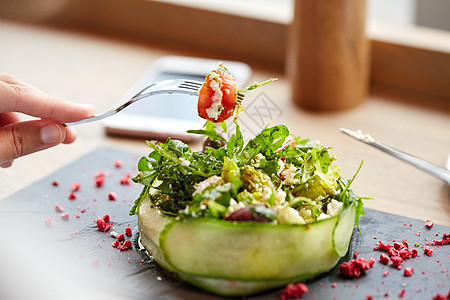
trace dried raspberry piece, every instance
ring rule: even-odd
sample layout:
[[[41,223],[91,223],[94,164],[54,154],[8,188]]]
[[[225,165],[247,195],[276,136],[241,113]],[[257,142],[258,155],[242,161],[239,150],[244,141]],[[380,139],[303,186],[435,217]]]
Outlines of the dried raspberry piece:
[[[127,227],[125,230],[125,234],[130,237],[132,236],[132,231],[130,227]]]
[[[107,214],[102,217],[97,218],[95,221],[97,225],[99,231],[105,232],[109,230],[112,226],[113,225],[112,223],[108,223],[110,220],[110,218],[108,214]]]
[[[434,224],[433,223],[431,220],[426,220],[425,226],[430,229],[432,228]]]
[[[119,246],[120,242],[117,240],[116,240],[110,245],[113,247],[117,248]]]
[[[394,256],[398,256],[399,254],[399,253],[396,249],[392,248],[388,251],[388,254],[390,257]]]
[[[116,193],[112,192],[111,191],[108,195],[108,199],[111,200],[116,200],[117,197]]]
[[[296,283],[298,284],[290,284],[285,287],[287,288],[284,288],[280,297],[281,300],[290,299],[300,299],[304,294],[308,292],[308,288],[305,284],[301,283]]]
[[[428,242],[427,245],[432,245],[436,246],[445,245],[449,245],[450,243],[450,233],[446,234],[444,232],[443,237],[441,240],[433,240],[432,242]]]
[[[406,291],[404,290],[406,289],[402,289],[399,293],[398,296],[399,298],[403,298],[404,295]]]
[[[432,299],[435,300],[450,300],[450,292],[446,295],[438,294],[434,295]]]
[[[356,250],[353,255],[353,259],[357,259],[359,254],[358,250],[357,252]]]
[[[71,201],[72,200],[76,199],[76,196],[74,192],[71,192],[68,197]]]
[[[103,173],[97,173],[94,177],[95,184],[97,187],[101,187],[105,181],[105,177]]]
[[[61,215],[61,219],[64,220],[68,220],[69,218],[69,213],[64,213],[62,214]]]
[[[367,296],[366,294],[366,299],[368,300],[372,300],[374,296],[370,294],[368,294]]]
[[[99,218],[96,221],[97,226],[99,231],[100,231],[104,232],[107,224],[103,219]]]
[[[403,247],[403,244],[397,242],[396,241],[393,245],[396,250],[397,248],[397,250]]]
[[[120,241],[124,240],[124,234],[121,234],[117,236],[117,239]]]
[[[406,259],[411,257],[411,254],[409,250],[404,248],[403,249],[399,251],[399,255],[402,259]]]
[[[408,276],[408,277],[413,275],[414,271],[415,270],[411,267],[406,267],[404,270],[404,276]]]
[[[130,178],[131,180],[131,174],[127,173],[121,180],[120,178],[120,184],[125,185],[130,185],[131,183]]]
[[[392,265],[397,268],[400,267],[401,267],[401,265],[403,261],[403,259],[401,257],[397,256],[393,256],[392,258],[391,256]]]
[[[100,218],[106,222],[109,222],[110,220],[110,216],[107,214],[106,214],[102,217]]]
[[[429,247],[425,247],[424,249],[424,253],[429,256],[432,256],[433,254],[433,250],[435,250]]]
[[[53,181],[52,184],[54,186],[59,186],[59,182],[57,181]]]
[[[79,183],[75,182],[76,183],[72,183],[71,187],[71,191],[73,192],[78,191],[81,187],[81,185]]]
[[[380,253],[380,262],[386,265],[389,263],[390,259],[388,256],[382,253],[381,255]]]
[[[114,163],[116,168],[121,168],[123,166],[123,162],[119,160],[115,160],[115,162]]]
[[[60,205],[56,205],[55,207],[55,211],[58,212],[63,212],[64,211],[64,207]]]
[[[374,265],[375,261],[372,257],[368,260],[367,260],[363,258],[359,258],[354,260],[354,264],[355,264],[362,270],[367,270],[371,268]]]
[[[414,247],[411,251],[411,257],[413,257],[413,258],[418,256],[418,250],[415,248]]]
[[[119,245],[118,249],[122,251],[124,251],[130,249],[131,249],[132,244],[131,241],[127,240],[125,241],[124,241],[122,245]]]
[[[386,251],[387,252],[392,249],[393,246],[390,245],[382,241],[379,241],[377,247],[373,248],[373,251],[380,250]]]
[[[358,258],[353,260],[349,262],[346,262],[340,265],[339,270],[341,274],[345,277],[356,277],[356,278],[360,277],[363,271],[369,269],[374,265],[375,261],[371,256],[370,260],[367,260],[363,258]]]

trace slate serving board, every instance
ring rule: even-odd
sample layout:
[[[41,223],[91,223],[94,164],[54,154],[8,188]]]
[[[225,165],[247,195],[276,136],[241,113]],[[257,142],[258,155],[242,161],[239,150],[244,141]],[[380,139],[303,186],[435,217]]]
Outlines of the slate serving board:
[[[137,161],[143,155],[110,148],[99,148],[43,179],[0,201],[0,229],[8,228],[9,235],[30,237],[32,246],[27,253],[28,261],[43,261],[37,268],[50,269],[63,269],[59,279],[72,287],[76,284],[86,293],[114,296],[120,299],[222,299],[217,296],[207,293],[189,285],[172,279],[163,272],[139,246],[136,216],[127,215],[132,204],[141,191],[141,186],[136,184],[120,184],[120,179],[136,175]],[[355,250],[359,252],[359,256],[368,259],[373,256],[378,262],[359,279],[347,279],[340,276],[337,267],[322,276],[306,282],[310,291],[302,299],[366,299],[368,295],[373,295],[373,299],[399,298],[399,293],[404,290],[403,299],[430,299],[437,294],[447,294],[450,290],[449,264],[450,260],[450,246],[435,247],[431,257],[424,254],[422,247],[429,241],[442,238],[442,233],[450,233],[450,228],[436,224],[430,229],[425,227],[425,220],[418,220],[368,209],[360,220],[360,231],[355,230],[349,251],[339,264],[350,259]],[[380,240],[392,244],[394,240],[399,241],[407,239],[411,249],[417,242],[420,256],[404,261],[403,267],[411,266],[415,269],[413,277],[405,277],[402,270],[381,264],[378,259],[381,252],[372,250]],[[121,251],[111,246],[115,238],[110,236],[110,232],[124,233],[128,226],[132,229],[133,235],[125,238],[133,242],[132,250]],[[99,232],[95,220],[105,214],[109,215],[113,226],[109,232]],[[251,299],[279,299],[282,289],[278,289],[246,298]],[[6,246],[10,253],[24,253],[23,246],[15,244]],[[95,185],[95,175],[100,172],[104,174],[104,183],[100,188]],[[74,192],[76,198],[70,201],[69,197],[72,183],[80,183],[80,189]],[[111,191],[117,195],[116,200],[110,200],[108,195]],[[55,205],[64,206],[64,212],[56,212]],[[61,213],[69,213],[69,218],[65,220],[61,218]],[[43,285],[41,289],[54,289],[51,285]],[[114,164],[118,160],[123,164],[120,168]],[[390,275],[382,276],[387,271]]]

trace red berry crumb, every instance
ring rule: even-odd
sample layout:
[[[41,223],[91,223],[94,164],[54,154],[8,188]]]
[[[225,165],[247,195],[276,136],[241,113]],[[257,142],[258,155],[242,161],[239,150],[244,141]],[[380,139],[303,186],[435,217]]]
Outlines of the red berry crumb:
[[[75,182],[76,183],[72,183],[71,187],[71,191],[74,192],[79,190],[81,186],[80,184]]]
[[[68,220],[69,218],[69,213],[64,213],[62,214],[61,215],[61,219],[64,220]]]
[[[63,206],[59,205],[56,205],[55,207],[55,211],[58,212],[63,212],[64,210]]]
[[[112,224],[107,222],[110,220],[109,215],[105,215],[102,217],[97,218],[95,222],[96,222],[97,226],[99,231],[104,232],[108,231],[112,226]]]
[[[433,222],[430,220],[426,220],[425,226],[430,229],[433,227]]]
[[[433,254],[433,249],[429,247],[425,247],[424,249],[424,253],[429,256],[432,256]]]
[[[52,184],[54,186],[59,186],[59,182],[57,181],[53,181]]]
[[[119,243],[118,249],[122,251],[124,251],[130,249],[131,249],[132,243],[130,240],[127,240],[122,243]]]
[[[100,172],[98,174],[97,172],[94,176],[95,185],[98,187],[101,187],[103,185],[104,181],[104,173]]]
[[[111,200],[116,200],[117,197],[116,193],[112,192],[111,191],[108,195],[108,199]]]
[[[127,173],[121,180],[120,178],[120,184],[125,185],[130,185],[131,183],[130,178],[131,180],[131,174]]]
[[[397,268],[401,268],[401,263],[402,265],[403,259],[401,257],[397,256],[393,256],[392,258],[391,256],[392,265]]]
[[[123,162],[119,160],[115,160],[115,162],[114,163],[116,168],[121,168],[123,166]]]
[[[337,287],[337,283],[332,283],[332,288],[336,288]]]
[[[125,230],[125,234],[130,237],[132,236],[132,231],[130,227],[127,227]]]
[[[285,289],[283,289],[281,296],[280,294],[280,298],[281,300],[290,299],[298,299],[302,298],[303,295],[308,292],[308,288],[305,284],[301,283],[296,283],[298,284],[291,284],[287,285]]]
[[[366,294],[366,299],[368,300],[372,300],[373,299],[373,295],[369,294],[367,296]]]
[[[374,265],[375,261],[372,257],[369,261],[363,258],[359,258],[351,261],[342,263],[339,268],[340,273],[345,277],[356,277],[356,278],[360,277],[363,271],[369,269]]]
[[[386,265],[389,263],[390,259],[388,256],[382,253],[381,255],[380,253],[380,262]]]
[[[450,300],[450,290],[449,293],[446,295],[438,294],[434,295],[432,299],[435,300]]]
[[[124,240],[124,234],[121,234],[117,236],[117,240],[121,241]]]
[[[72,200],[76,199],[76,196],[74,192],[71,192],[68,197],[71,201]]]
[[[403,298],[404,295],[406,291],[404,290],[406,289],[402,289],[399,293],[398,296],[399,298]]]
[[[407,276],[408,277],[413,275],[414,271],[414,269],[410,267],[406,267],[404,270],[404,276]]]

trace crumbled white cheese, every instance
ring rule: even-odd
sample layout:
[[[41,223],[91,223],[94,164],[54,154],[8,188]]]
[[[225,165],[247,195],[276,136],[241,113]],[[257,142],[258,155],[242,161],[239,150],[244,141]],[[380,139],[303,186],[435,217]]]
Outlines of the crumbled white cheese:
[[[300,216],[306,220],[310,218],[311,218],[312,214],[312,213],[311,209],[307,208],[302,208],[299,212]]]
[[[357,139],[362,140],[366,142],[370,142],[373,141],[373,138],[368,134],[363,133],[361,130],[357,130],[356,132],[356,136],[355,136]]]
[[[326,214],[322,212],[319,216],[318,218],[317,216],[317,221],[327,219],[331,217],[331,216]]]
[[[280,205],[284,203],[286,198],[286,192],[282,190],[277,190],[276,192],[275,190],[274,205]]]
[[[295,178],[295,176],[297,172],[297,168],[292,164],[286,164],[279,174],[280,176],[283,180],[283,184],[286,185],[293,185],[299,183],[299,179]]]
[[[115,231],[111,231],[110,234],[110,236],[117,238],[117,236],[120,235],[116,232]]]
[[[178,159],[180,160],[180,165],[183,166],[188,167],[190,165],[190,161],[183,158]]]
[[[278,214],[278,222],[281,224],[305,224],[305,220],[299,215],[298,211],[291,207],[287,206],[279,211]]]
[[[211,89],[215,92],[211,98],[212,103],[210,107],[206,110],[206,112],[209,118],[216,119],[218,118],[220,114],[223,109],[222,103],[223,93],[221,89],[221,88],[223,81],[218,73],[212,71],[208,77],[210,81],[210,85]]]
[[[229,216],[236,211],[237,211],[245,207],[245,204],[241,202],[237,202],[236,200],[232,199],[230,200],[230,204],[227,211],[225,215],[225,217],[227,217]]]
[[[216,184],[222,182],[222,178],[216,175],[214,175],[210,177],[201,182],[195,184],[194,186],[195,190],[194,194],[198,194],[197,193],[201,194],[208,186],[212,184]]]
[[[329,215],[331,217],[335,216],[342,212],[343,208],[343,203],[338,201],[334,199],[332,199],[330,203],[327,206],[327,215]]]

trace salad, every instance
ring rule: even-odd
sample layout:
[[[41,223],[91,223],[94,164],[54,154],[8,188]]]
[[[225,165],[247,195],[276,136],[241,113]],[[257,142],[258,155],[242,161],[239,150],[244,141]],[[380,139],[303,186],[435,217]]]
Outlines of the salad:
[[[247,295],[312,277],[330,270],[347,251],[354,226],[363,212],[362,201],[349,187],[354,178],[346,180],[341,176],[342,172],[328,148],[311,139],[293,136],[285,125],[279,125],[265,128],[245,144],[237,119],[234,133],[230,133],[223,121],[233,115],[239,103],[230,101],[228,95],[235,96],[239,91],[230,87],[229,82],[233,82],[232,76],[220,65],[218,71],[213,71],[206,76],[204,87],[208,93],[200,91],[199,104],[199,115],[208,120],[202,129],[188,131],[205,137],[203,150],[194,151],[186,143],[168,138],[166,142],[146,141],[152,151],[138,161],[139,173],[132,180],[144,186],[129,214],[137,214],[141,241],[151,253],[157,263],[176,276],[192,284],[222,295]],[[214,80],[227,83],[210,88]],[[222,91],[222,97],[216,96],[223,87],[230,92]],[[263,84],[253,84],[257,87]]]

